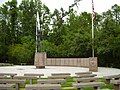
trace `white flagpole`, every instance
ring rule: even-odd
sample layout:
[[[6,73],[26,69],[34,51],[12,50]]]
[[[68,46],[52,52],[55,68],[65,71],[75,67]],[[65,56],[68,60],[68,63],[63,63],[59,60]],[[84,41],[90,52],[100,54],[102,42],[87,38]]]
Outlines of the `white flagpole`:
[[[38,41],[37,43],[38,39],[37,40],[38,36],[37,38],[38,35],[37,26],[37,20],[36,21],[36,54],[38,51]],[[37,14],[36,17],[37,18]]]
[[[92,1],[92,57],[94,57],[94,4],[93,0]]]

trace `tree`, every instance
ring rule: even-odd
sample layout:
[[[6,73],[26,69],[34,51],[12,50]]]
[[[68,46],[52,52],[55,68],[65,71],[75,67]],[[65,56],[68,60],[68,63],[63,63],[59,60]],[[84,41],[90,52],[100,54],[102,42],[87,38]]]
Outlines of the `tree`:
[[[19,10],[20,8],[18,19],[19,17],[19,38],[21,38],[21,37],[30,35],[34,37],[35,40],[35,36],[36,24],[36,7],[35,2],[32,1],[34,0],[22,0],[22,2],[19,6]]]
[[[17,32],[16,34],[17,26],[17,22],[16,24],[17,20],[17,4],[16,0],[12,0],[11,2],[7,2],[0,7],[0,40],[1,46],[0,44],[1,49],[0,54],[2,60],[4,60],[1,62],[5,62],[8,58],[6,54],[6,53],[8,50],[8,48],[7,47],[12,44],[14,44],[18,41],[16,40],[17,36]]]
[[[18,64],[22,63],[26,63],[27,62],[28,64],[33,57],[34,52],[35,54],[35,48],[34,39],[30,36],[26,36],[21,38],[21,43],[23,44],[18,44],[12,45],[9,47],[8,56],[9,56],[11,60],[10,59],[10,63]]]
[[[77,6],[80,0],[76,0],[73,4],[69,6],[69,11],[65,11],[62,7],[60,10],[55,9],[53,13],[51,13],[49,9],[46,5],[42,4],[40,0],[22,0],[21,4],[17,7],[17,0],[11,0],[13,1],[9,1],[4,4],[0,6],[0,56],[1,62],[11,62],[17,64],[21,63],[22,62],[33,63],[35,50],[36,25],[36,15],[37,11],[39,13],[40,23],[40,29],[41,29],[39,33],[41,41],[41,42],[38,44],[42,46],[39,51],[43,51],[47,52],[49,58],[50,57],[91,57],[92,52],[92,48],[91,29],[91,14],[86,12],[80,13],[82,14],[77,14],[75,10],[74,9],[75,6]],[[120,63],[120,10],[120,6],[116,5],[114,5],[111,9],[104,13],[100,15],[96,12],[96,17],[94,21],[94,27],[95,35],[94,42],[95,56],[97,56],[99,60],[98,59],[99,63],[100,66],[104,66],[119,67],[118,63]],[[17,61],[19,62],[14,62]]]
[[[107,12],[103,13],[103,18],[101,26],[101,30],[98,32],[99,34],[97,42],[98,42],[97,45],[97,51],[99,58],[100,56],[101,61],[100,61],[101,63],[99,64],[106,66],[112,67],[116,67],[117,64],[118,63],[120,62],[119,58],[120,56],[118,54],[120,51],[120,45],[119,47],[120,41],[119,43],[120,39],[120,25],[118,19],[118,17],[120,13],[120,9],[119,9],[120,7],[116,5],[112,7],[112,10],[108,10]],[[117,66],[118,68],[119,66],[119,65]]]

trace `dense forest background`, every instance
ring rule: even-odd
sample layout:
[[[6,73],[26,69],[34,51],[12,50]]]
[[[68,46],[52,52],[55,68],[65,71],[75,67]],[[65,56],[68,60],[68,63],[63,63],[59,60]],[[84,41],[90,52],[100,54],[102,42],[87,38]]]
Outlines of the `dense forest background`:
[[[41,47],[39,51],[42,52],[47,52],[47,56],[50,57],[91,57],[92,55],[92,48],[91,29],[91,13],[84,12],[79,14],[73,9],[76,5],[78,3],[75,3],[70,6],[69,5],[69,10],[67,11],[62,8],[59,10],[55,9],[53,13],[51,13],[48,7],[40,2],[39,0],[37,2],[37,0],[33,2],[33,0],[23,0],[18,7],[17,2],[16,0],[11,0],[0,6],[0,62],[7,62],[11,63],[18,64],[25,62],[29,64],[33,64],[34,60],[35,49],[36,17],[36,12],[39,11],[40,19],[40,25],[41,31],[40,33],[41,37],[41,42],[39,43]],[[95,52],[95,56],[98,57],[99,62],[99,66],[116,67],[120,68],[120,6],[116,5],[115,5],[111,7],[111,9],[101,14],[96,14],[94,21],[95,33],[94,46]]]

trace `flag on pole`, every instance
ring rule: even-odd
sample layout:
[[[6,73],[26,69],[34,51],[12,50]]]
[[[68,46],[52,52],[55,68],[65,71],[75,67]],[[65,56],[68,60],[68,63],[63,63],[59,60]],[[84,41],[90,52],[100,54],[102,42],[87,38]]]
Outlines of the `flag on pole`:
[[[40,31],[40,24],[39,13],[37,11],[37,23],[38,31]]]
[[[94,4],[93,0],[92,1],[92,16],[93,20],[94,20],[96,16],[95,13],[94,8]]]

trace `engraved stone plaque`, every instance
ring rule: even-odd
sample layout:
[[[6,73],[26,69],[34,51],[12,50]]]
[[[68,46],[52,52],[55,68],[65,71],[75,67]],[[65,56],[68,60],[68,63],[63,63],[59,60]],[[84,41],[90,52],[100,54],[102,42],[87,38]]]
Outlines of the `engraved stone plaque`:
[[[98,70],[97,57],[92,58],[94,57],[90,57],[89,60],[89,71],[97,72]]]
[[[45,68],[46,55],[46,53],[44,52],[40,53],[35,53],[35,59],[34,64],[36,67],[37,68]]]

